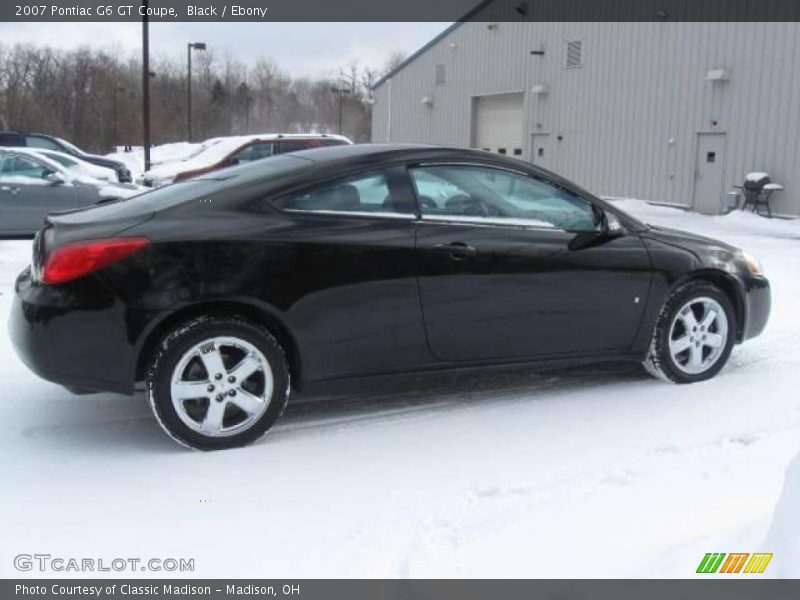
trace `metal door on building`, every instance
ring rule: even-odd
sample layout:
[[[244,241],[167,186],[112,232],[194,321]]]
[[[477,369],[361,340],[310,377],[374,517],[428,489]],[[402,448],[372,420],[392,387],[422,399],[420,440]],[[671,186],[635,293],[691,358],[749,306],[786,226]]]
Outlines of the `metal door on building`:
[[[523,150],[523,110],[524,100],[523,93],[511,93],[480,96],[475,97],[473,101],[473,147],[497,153],[521,158]]]
[[[531,133],[530,158],[530,162],[538,166],[548,169],[552,169],[552,158],[550,141],[551,137],[549,133]]]
[[[724,188],[724,163],[726,140],[726,133],[698,133],[697,136],[694,177],[693,208],[696,212],[707,214],[718,214],[722,211]]]

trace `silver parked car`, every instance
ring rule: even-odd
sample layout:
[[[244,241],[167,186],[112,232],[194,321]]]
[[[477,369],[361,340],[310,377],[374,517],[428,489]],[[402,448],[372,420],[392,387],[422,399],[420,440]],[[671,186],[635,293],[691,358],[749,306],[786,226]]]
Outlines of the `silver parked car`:
[[[133,185],[112,183],[84,176],[78,176],[63,165],[26,148],[0,148],[0,236],[31,235],[40,229],[46,216],[50,213],[94,205],[138,194],[141,188]]]

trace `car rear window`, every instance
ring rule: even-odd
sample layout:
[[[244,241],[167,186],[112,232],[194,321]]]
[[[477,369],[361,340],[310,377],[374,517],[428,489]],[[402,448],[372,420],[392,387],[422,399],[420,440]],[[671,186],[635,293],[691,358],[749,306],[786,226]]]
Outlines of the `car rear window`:
[[[116,204],[120,211],[130,210],[134,215],[136,212],[175,207],[185,202],[193,200],[208,194],[213,194],[232,185],[256,182],[287,173],[312,164],[306,159],[289,156],[276,156],[220,170],[165,186],[154,189]]]

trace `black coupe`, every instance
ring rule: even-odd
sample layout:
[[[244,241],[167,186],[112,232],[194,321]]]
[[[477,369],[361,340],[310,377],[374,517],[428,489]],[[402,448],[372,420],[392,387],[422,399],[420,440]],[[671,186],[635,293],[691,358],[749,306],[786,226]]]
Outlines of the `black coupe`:
[[[303,151],[208,174],[109,205],[50,216],[34,242],[33,264],[18,277],[10,329],[17,351],[32,371],[75,392],[112,391],[130,394],[143,382],[157,420],[176,441],[195,448],[214,449],[243,445],[261,436],[280,416],[293,388],[345,378],[515,363],[566,365],[607,359],[639,361],[652,373],[681,384],[710,379],[724,366],[733,345],[762,332],[770,310],[770,288],[757,261],[737,248],[690,234],[649,226],[558,176],[518,160],[477,151],[410,145],[355,145]]]

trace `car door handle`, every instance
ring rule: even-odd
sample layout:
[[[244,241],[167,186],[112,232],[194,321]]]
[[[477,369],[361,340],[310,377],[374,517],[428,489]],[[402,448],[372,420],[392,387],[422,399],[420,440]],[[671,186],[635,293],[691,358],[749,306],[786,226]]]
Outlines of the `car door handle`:
[[[16,194],[20,191],[20,187],[0,186],[0,191],[12,194]]]
[[[478,252],[476,248],[462,242],[454,242],[446,244],[442,243],[433,246],[433,250],[448,253],[450,257],[455,260],[462,260],[476,256]]]

